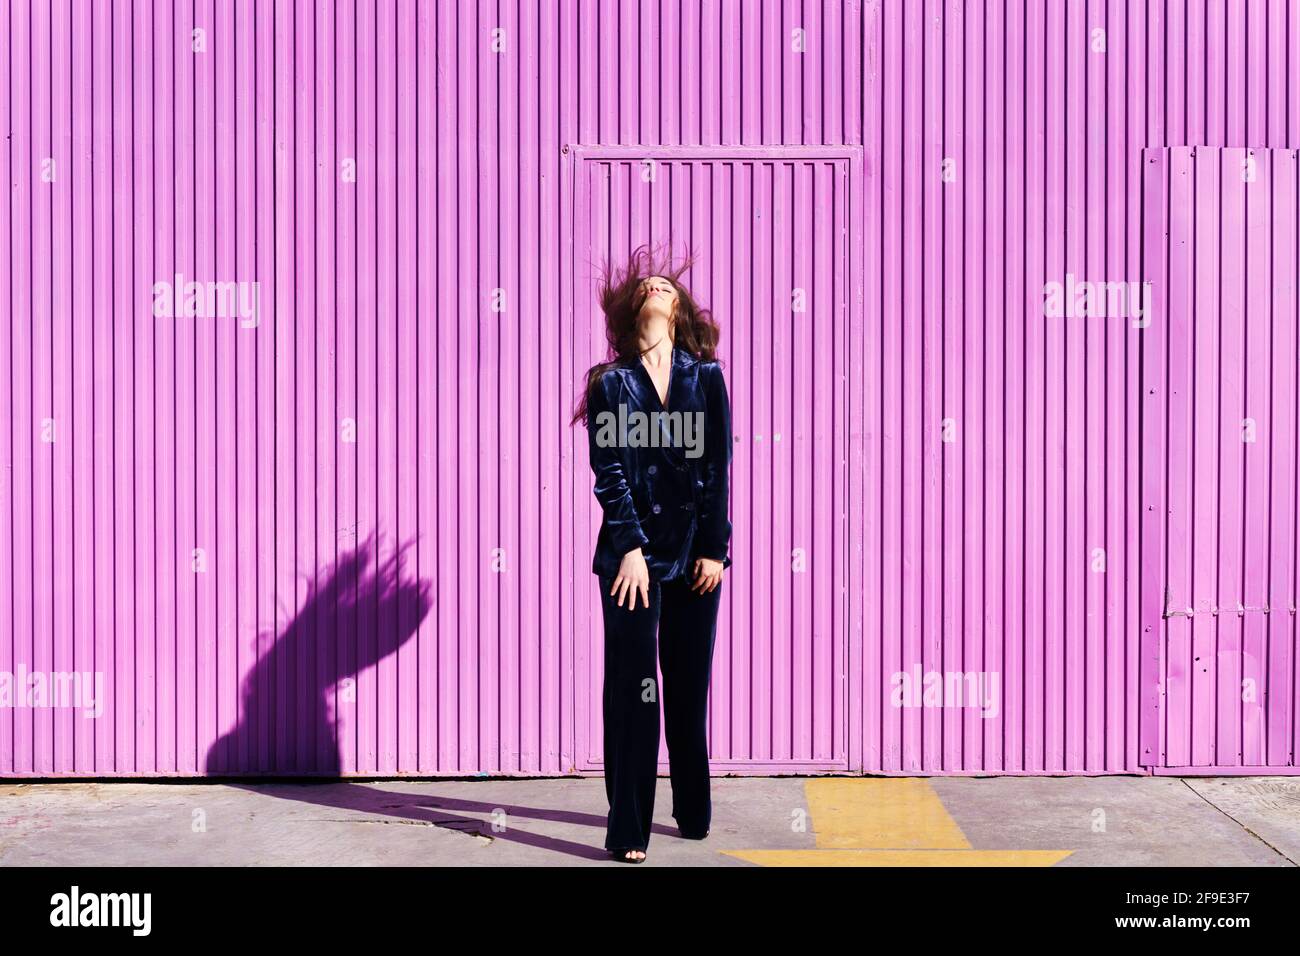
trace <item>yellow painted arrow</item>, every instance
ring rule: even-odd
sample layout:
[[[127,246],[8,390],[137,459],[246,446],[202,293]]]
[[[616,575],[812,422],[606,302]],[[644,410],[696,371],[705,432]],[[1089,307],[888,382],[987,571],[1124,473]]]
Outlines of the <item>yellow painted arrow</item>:
[[[732,856],[766,866],[880,866],[1050,866],[1071,855],[1072,850],[975,850],[925,778],[811,778],[805,782],[805,794],[815,829],[816,849],[722,851]]]

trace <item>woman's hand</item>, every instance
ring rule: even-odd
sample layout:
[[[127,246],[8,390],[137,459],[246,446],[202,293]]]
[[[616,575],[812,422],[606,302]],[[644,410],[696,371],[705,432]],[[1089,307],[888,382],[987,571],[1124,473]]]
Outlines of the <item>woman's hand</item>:
[[[721,582],[724,567],[723,562],[703,557],[697,559],[694,565],[694,581],[691,590],[702,594],[710,592],[716,588]]]
[[[643,607],[649,608],[649,579],[648,568],[641,549],[638,547],[626,553],[622,559],[619,569],[610,592],[611,596],[618,594],[618,606],[623,608],[625,596],[629,596],[628,610],[634,610],[638,591],[642,594]]]

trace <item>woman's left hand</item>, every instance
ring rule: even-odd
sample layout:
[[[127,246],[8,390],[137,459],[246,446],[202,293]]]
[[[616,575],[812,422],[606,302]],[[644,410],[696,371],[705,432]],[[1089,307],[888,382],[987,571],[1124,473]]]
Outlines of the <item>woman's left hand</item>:
[[[716,588],[721,582],[724,567],[723,562],[706,558],[698,558],[694,565],[694,581],[691,590],[702,594],[710,592]]]

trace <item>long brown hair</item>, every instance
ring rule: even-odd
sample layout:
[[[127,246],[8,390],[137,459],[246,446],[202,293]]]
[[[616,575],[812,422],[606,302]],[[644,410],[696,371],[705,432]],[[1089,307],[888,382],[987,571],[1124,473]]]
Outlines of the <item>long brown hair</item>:
[[[570,425],[586,420],[589,396],[607,371],[625,362],[636,360],[646,351],[638,347],[638,317],[645,298],[642,283],[649,277],[660,276],[668,280],[676,290],[677,300],[673,324],[674,344],[703,361],[714,361],[720,330],[711,312],[697,303],[679,279],[696,259],[690,252],[674,267],[669,254],[651,251],[647,244],[634,249],[622,267],[615,269],[608,261],[602,265],[597,294],[605,317],[608,359],[591,367],[587,374],[585,387],[579,397]]]

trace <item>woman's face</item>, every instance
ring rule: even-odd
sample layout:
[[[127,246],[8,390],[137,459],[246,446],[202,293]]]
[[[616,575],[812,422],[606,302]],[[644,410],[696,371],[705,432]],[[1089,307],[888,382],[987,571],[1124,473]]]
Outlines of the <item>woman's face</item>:
[[[661,317],[671,321],[675,313],[678,296],[675,286],[665,277],[656,275],[645,278],[641,286],[644,297],[639,316],[642,322],[651,317]]]

